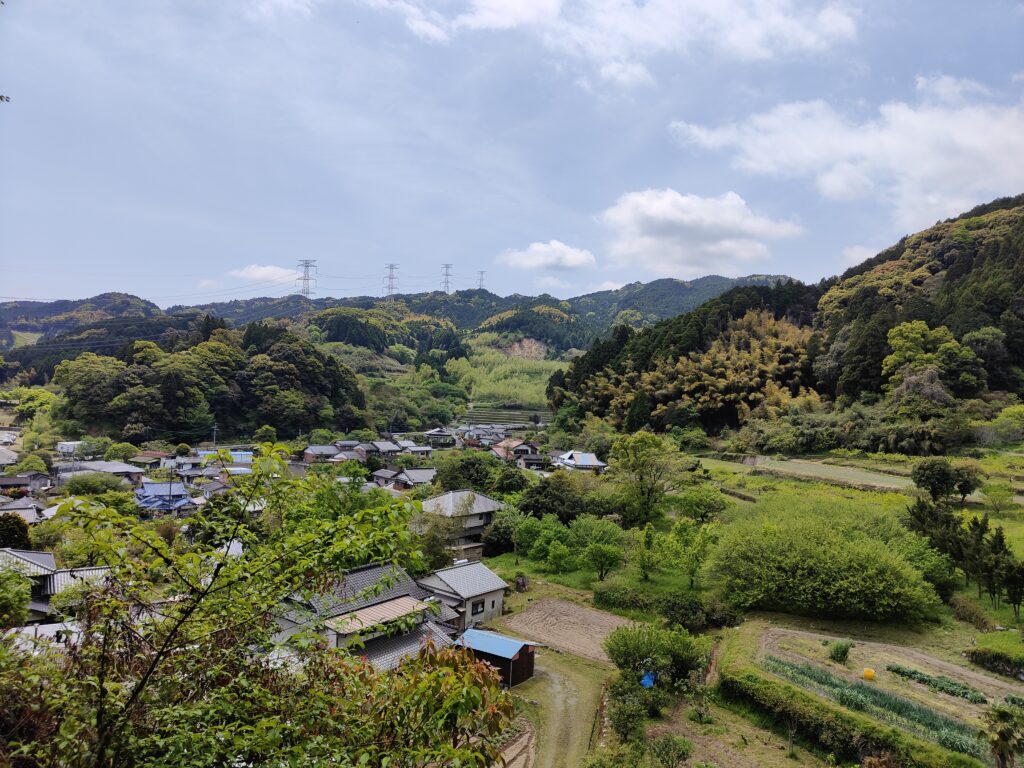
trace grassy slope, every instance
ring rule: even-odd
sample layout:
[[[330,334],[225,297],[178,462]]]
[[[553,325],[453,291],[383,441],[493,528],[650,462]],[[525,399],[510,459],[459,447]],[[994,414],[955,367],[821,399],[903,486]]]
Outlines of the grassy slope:
[[[514,403],[529,408],[546,409],[545,389],[549,378],[554,372],[565,368],[567,364],[560,361],[514,357],[495,347],[498,337],[494,334],[481,334],[469,341],[472,352],[470,358],[450,361],[446,368],[469,392],[474,403],[480,406],[498,406]]]

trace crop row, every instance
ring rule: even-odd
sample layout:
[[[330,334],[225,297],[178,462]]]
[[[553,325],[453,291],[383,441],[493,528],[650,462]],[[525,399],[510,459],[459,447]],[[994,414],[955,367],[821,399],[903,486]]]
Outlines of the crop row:
[[[907,728],[951,750],[978,757],[981,751],[974,729],[966,724],[940,714],[929,708],[878,688],[859,683],[852,683],[835,675],[823,668],[811,664],[790,662],[773,656],[767,656],[762,663],[766,669],[799,685],[813,688],[850,709],[864,712],[884,721]]]
[[[983,693],[967,685],[941,675],[935,676],[897,664],[889,664],[885,669],[899,676],[926,685],[930,690],[965,699],[975,704],[985,704],[987,700]]]

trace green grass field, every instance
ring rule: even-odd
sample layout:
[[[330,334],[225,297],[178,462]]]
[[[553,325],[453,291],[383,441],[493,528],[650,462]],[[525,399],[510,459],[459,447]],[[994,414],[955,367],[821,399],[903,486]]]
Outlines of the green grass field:
[[[11,331],[14,339],[13,348],[17,348],[27,346],[34,344],[43,336],[42,332],[15,331]]]

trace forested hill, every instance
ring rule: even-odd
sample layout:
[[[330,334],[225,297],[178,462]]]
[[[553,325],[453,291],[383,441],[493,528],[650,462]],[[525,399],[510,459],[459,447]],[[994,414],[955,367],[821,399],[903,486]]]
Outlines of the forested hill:
[[[633,429],[648,423],[658,428],[697,423],[712,431],[789,419],[795,402],[807,412],[827,413],[828,430],[838,429],[834,413],[857,401],[864,408],[878,408],[883,425],[875,424],[862,439],[869,449],[930,450],[957,441],[968,420],[991,417],[991,409],[1024,392],[1024,374],[1018,365],[1024,358],[1024,196],[998,200],[911,236],[840,276],[811,287],[790,281],[771,287],[736,287],[689,312],[640,330],[618,327],[552,381],[548,391],[554,406],[570,405]],[[820,433],[800,439],[827,443],[836,439]]]
[[[588,333],[608,330],[617,322],[638,326],[686,312],[735,286],[754,285],[770,285],[786,277],[775,275],[753,275],[735,278],[711,275],[688,281],[665,278],[646,283],[636,282],[617,289],[601,291],[563,300],[546,294],[531,296],[516,294],[501,296],[483,289],[463,290],[447,294],[440,291],[397,295],[393,300],[402,304],[412,313],[445,319],[461,330],[472,330],[499,313],[520,311],[539,306],[554,307],[578,317]],[[169,308],[170,313],[197,312],[223,318],[236,326],[257,320],[298,314],[339,307],[371,309],[383,303],[381,298],[368,296],[310,299],[294,295],[280,298],[260,298],[196,305],[182,305]]]

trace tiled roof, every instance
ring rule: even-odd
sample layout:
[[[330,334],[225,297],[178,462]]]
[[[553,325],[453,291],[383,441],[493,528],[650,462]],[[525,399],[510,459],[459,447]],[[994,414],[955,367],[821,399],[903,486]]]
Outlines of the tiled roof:
[[[433,588],[453,593],[464,599],[468,599],[483,594],[507,588],[508,584],[484,564],[480,562],[472,562],[439,570],[419,580],[420,584],[429,589]]]
[[[560,456],[561,462],[577,467],[601,468],[607,466],[604,462],[600,461],[595,454],[581,451],[571,451]]]
[[[53,554],[49,552],[28,551],[9,548],[0,548],[0,563],[15,567],[23,573],[30,576],[48,575],[56,570],[56,562]]]
[[[422,501],[423,511],[448,517],[476,515],[496,511],[505,507],[503,503],[483,494],[469,490],[451,491]]]
[[[146,482],[144,481],[140,489],[136,492],[138,496],[173,497],[188,496],[188,492],[183,484],[179,482],[164,482],[154,481]]]
[[[44,592],[49,595],[57,594],[69,587],[84,582],[92,582],[102,578],[108,574],[110,569],[106,567],[93,567],[89,568],[64,569],[55,571],[45,577]]]
[[[334,456],[339,450],[333,445],[310,445],[305,448],[304,453],[311,453],[317,455],[325,455]]]
[[[422,597],[427,594],[415,583],[404,569],[391,565],[372,565],[353,570],[329,593],[314,596],[307,601],[319,617],[329,618],[402,596]]]
[[[363,657],[378,670],[393,670],[405,659],[415,655],[424,645],[429,638],[438,649],[452,646],[452,640],[431,621],[424,623],[411,632],[388,637],[375,638],[366,642],[363,648],[353,651]]]
[[[435,468],[410,468],[402,471],[399,475],[403,475],[408,478],[409,482],[415,485],[426,484],[432,483],[436,477],[437,471]]]

